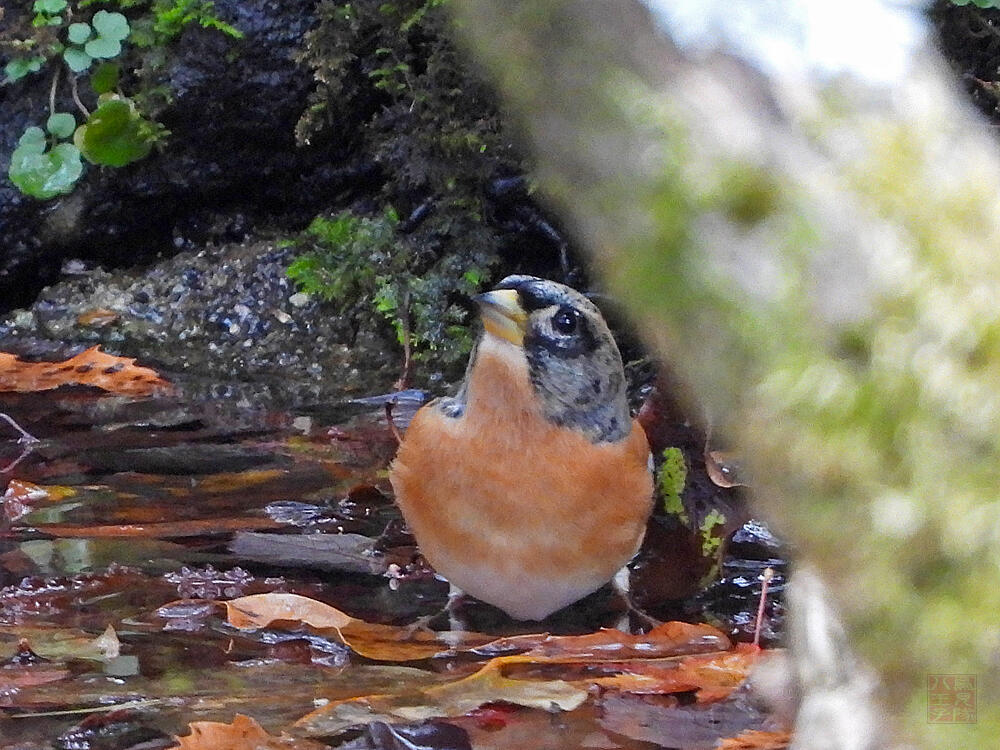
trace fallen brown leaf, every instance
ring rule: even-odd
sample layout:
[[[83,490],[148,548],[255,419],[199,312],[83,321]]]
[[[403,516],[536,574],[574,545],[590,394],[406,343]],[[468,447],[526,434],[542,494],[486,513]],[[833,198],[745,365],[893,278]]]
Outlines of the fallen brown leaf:
[[[438,633],[433,631],[370,623],[352,617],[329,605],[300,595],[276,592],[247,596],[225,602],[229,625],[242,629],[306,625],[326,635],[335,636],[359,655],[378,661],[417,661],[457,650],[469,650],[493,640],[491,636],[474,632]]]
[[[595,633],[577,636],[523,635],[494,640],[482,647],[475,649],[476,653],[490,656],[515,651],[526,651],[525,656],[536,657],[536,660],[550,659],[554,661],[581,661],[649,659],[696,653],[727,651],[731,646],[730,640],[721,631],[707,624],[691,624],[680,622],[666,622],[646,634],[633,635],[614,629],[601,629]]]
[[[88,385],[121,395],[146,396],[169,391],[172,386],[152,369],[136,365],[134,358],[113,356],[102,352],[96,345],[75,356],[60,362],[25,362],[8,353],[0,353],[0,392],[33,392],[49,390],[65,385]]]
[[[474,674],[450,683],[397,694],[374,695],[332,702],[306,716],[294,725],[307,734],[314,736],[330,735],[352,726],[378,721],[419,721],[437,717],[451,717],[462,716],[484,704],[501,701],[522,706],[552,710],[572,711],[584,703],[588,695],[586,690],[561,680],[519,680],[506,677],[503,672],[509,659],[517,660],[522,657],[500,657],[489,662]]]
[[[717,750],[786,750],[790,745],[792,738],[791,732],[785,730],[777,731],[768,731],[748,730],[734,737],[721,740],[717,746]]]
[[[713,483],[722,488],[729,488],[746,486],[742,479],[742,458],[738,454],[722,451],[713,451],[705,450],[704,457],[706,471]]]
[[[317,629],[341,629],[354,619],[334,607],[304,596],[289,593],[273,592],[242,597],[225,602],[229,624],[240,629],[257,629],[269,626],[273,623],[301,623]]]
[[[520,654],[495,657],[471,675],[452,682],[398,693],[376,694],[335,701],[304,717],[297,725],[312,736],[329,735],[351,726],[378,721],[419,721],[437,717],[460,717],[484,704],[501,701],[534,708],[572,710],[584,702],[593,685],[620,691],[653,694],[695,692],[699,702],[719,701],[744,681],[760,650],[742,645],[732,649],[726,636],[711,626],[669,622],[642,636],[606,629],[588,635],[556,637],[542,634],[493,639],[479,633],[437,633],[363,622],[327,604],[296,594],[272,593],[248,596],[226,602],[229,625],[243,629],[305,626],[339,639],[357,653],[372,659],[402,661],[424,659],[461,649],[485,655],[521,650]],[[565,664],[565,679],[552,679],[551,666]],[[546,667],[542,680],[537,665]]]
[[[322,750],[326,745],[306,739],[270,736],[253,718],[238,713],[231,724],[205,721],[189,723],[190,734],[176,738],[179,743],[170,750]]]
[[[620,674],[604,677],[594,677],[588,681],[606,688],[636,694],[666,694],[694,691],[698,703],[709,703],[725,699],[745,680],[759,657],[760,650],[739,645],[735,650],[706,654],[691,655],[675,659],[634,660],[613,664]]]
[[[83,326],[98,327],[102,327],[111,323],[118,319],[119,315],[115,311],[104,308],[96,308],[83,312],[77,316],[77,323]]]
[[[109,624],[103,633],[95,638],[92,633],[65,627],[19,624],[17,625],[0,625],[0,656],[6,656],[8,649],[12,649],[10,659],[14,659],[18,651],[14,650],[14,643],[18,644],[17,649],[29,648],[41,658],[48,660],[58,660],[79,659],[95,661],[103,661],[120,656],[121,645],[114,628]]]

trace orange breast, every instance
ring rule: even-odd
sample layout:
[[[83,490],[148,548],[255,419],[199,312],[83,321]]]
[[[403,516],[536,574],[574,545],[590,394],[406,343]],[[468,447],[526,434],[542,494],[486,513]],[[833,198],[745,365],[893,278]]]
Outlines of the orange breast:
[[[481,351],[469,387],[469,402],[463,418],[448,418],[430,406],[419,411],[410,426],[389,474],[400,506],[427,560],[456,587],[521,619],[540,619],[601,587],[632,557],[639,546],[652,502],[652,481],[648,467],[648,446],[642,428],[635,422],[628,437],[617,443],[593,444],[578,432],[554,426],[541,417],[525,373],[511,372],[511,362],[490,360],[490,355]]]

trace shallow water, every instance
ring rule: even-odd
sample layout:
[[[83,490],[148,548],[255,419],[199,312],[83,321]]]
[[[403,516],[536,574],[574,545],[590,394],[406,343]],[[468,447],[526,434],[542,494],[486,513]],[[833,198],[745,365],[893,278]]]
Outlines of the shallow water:
[[[253,409],[226,401],[184,402],[182,397],[136,400],[65,387],[45,394],[3,394],[0,408],[41,441],[2,477],[43,486],[45,492],[8,488],[0,538],[0,747],[167,747],[193,720],[231,721],[236,712],[251,715],[273,734],[286,729],[319,701],[413,687],[471,668],[460,658],[396,664],[376,663],[353,654],[337,641],[299,630],[240,632],[228,626],[214,602],[254,593],[293,592],[321,600],[367,622],[405,624],[440,611],[448,589],[423,563],[393,504],[385,472],[396,446],[381,403],[339,403],[326,408],[283,412]],[[602,747],[643,748],[675,736],[679,747],[709,747],[715,739],[764,722],[741,695],[712,707],[677,708],[676,699],[625,697],[589,702],[586,709],[556,715],[520,708],[516,718],[472,716],[451,722],[466,729],[477,747],[515,747],[528,735],[541,747],[576,747],[586,738]],[[737,635],[752,626],[761,569],[784,564],[757,538],[738,546],[743,557],[726,559],[722,578],[684,602],[643,602],[656,614],[686,612],[693,621],[708,617]],[[492,607],[470,602],[463,613],[470,628],[498,635],[526,632],[583,633],[617,622],[621,604],[605,589],[540,624],[515,623]],[[111,624],[121,645],[118,657],[96,652],[92,642]],[[14,462],[22,452],[14,432],[0,447],[0,467]],[[639,570],[636,590],[651,589]],[[776,639],[774,618],[764,636]]]

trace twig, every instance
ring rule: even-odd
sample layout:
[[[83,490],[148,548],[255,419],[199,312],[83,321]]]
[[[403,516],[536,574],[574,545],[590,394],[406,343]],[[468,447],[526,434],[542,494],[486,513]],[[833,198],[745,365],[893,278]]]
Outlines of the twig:
[[[390,431],[396,440],[398,444],[402,444],[402,435],[394,423],[392,415],[394,405],[391,401],[387,401],[384,406],[386,417]]]
[[[0,470],[0,474],[7,474],[14,470],[33,450],[35,445],[41,441],[29,433],[23,428],[11,417],[5,413],[0,412],[0,419],[4,420],[14,428],[21,436],[17,441],[18,444],[24,446],[24,448],[19,456],[11,463]]]
[[[167,699],[160,698],[156,699],[138,700],[129,702],[82,708],[41,712],[32,712],[8,715],[12,719],[31,719],[39,717],[64,716],[110,712],[119,710],[144,708],[168,703]]]
[[[0,470],[0,474],[6,474],[11,472],[29,455],[34,451],[33,445],[29,444],[24,446],[20,455],[10,464]]]
[[[20,426],[15,420],[5,413],[0,412],[0,418],[6,421],[17,431],[21,434],[21,438],[19,438],[18,443],[24,445],[28,445],[40,442],[40,440],[29,433]]]
[[[773,579],[774,571],[770,566],[763,571],[762,578],[762,588],[757,611],[754,633],[753,645],[758,648],[760,647],[760,638],[764,615],[764,611],[766,599],[770,582]]]

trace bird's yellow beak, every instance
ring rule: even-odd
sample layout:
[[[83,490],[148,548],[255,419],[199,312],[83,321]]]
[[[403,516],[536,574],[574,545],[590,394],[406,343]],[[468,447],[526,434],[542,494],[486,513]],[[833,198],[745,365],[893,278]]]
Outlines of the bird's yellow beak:
[[[486,331],[493,335],[503,339],[518,346],[523,346],[525,332],[528,316],[520,304],[517,292],[511,289],[501,289],[474,296],[473,300],[479,305],[481,317]]]

